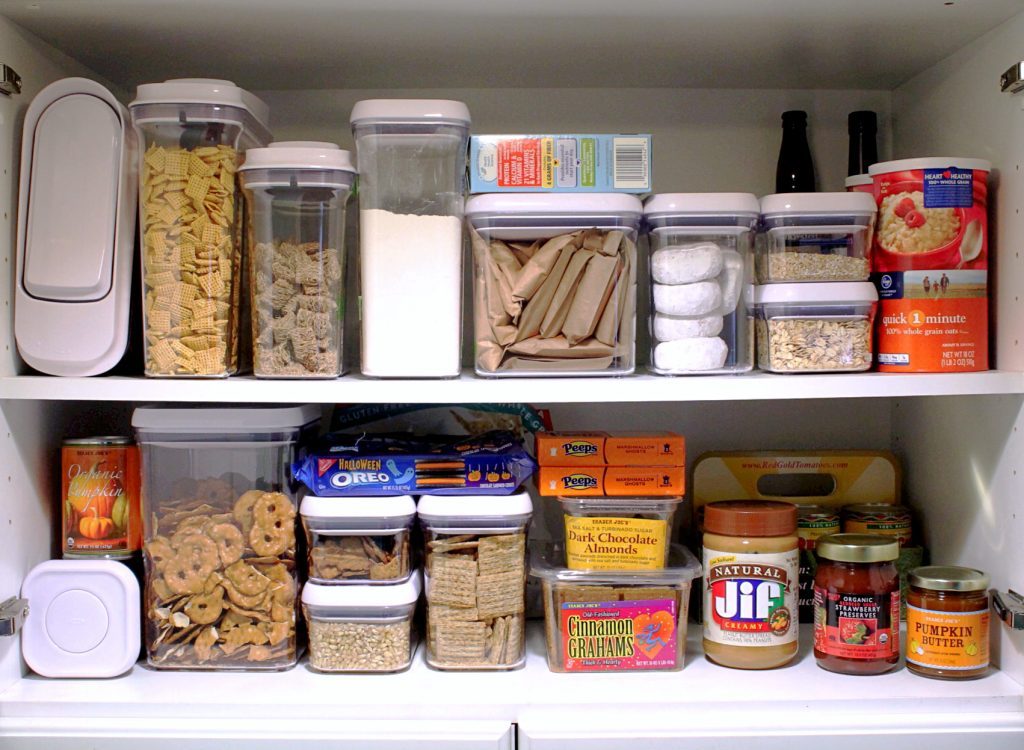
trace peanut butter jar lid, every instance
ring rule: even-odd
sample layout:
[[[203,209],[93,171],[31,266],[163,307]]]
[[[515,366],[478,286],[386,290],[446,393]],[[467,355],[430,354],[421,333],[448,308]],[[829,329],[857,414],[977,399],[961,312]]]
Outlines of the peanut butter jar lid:
[[[911,586],[936,591],[965,592],[986,591],[989,584],[989,576],[981,570],[957,566],[925,566],[913,569],[909,574],[908,581]]]
[[[819,557],[839,562],[862,563],[870,563],[894,561],[899,557],[899,543],[897,538],[870,534],[841,533],[822,536],[816,541],[815,554]]]
[[[769,537],[795,535],[797,528],[797,507],[792,503],[773,501],[728,500],[709,503],[704,507],[704,532],[739,537]]]

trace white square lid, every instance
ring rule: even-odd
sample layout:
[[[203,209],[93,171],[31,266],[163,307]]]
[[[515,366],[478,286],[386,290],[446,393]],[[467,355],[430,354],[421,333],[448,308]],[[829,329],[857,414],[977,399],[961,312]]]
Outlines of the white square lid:
[[[170,407],[138,407],[133,412],[132,427],[144,430],[189,433],[234,433],[271,432],[299,428],[319,420],[321,415],[320,406],[313,404],[289,407],[193,408],[184,406]]]
[[[321,497],[313,495],[308,495],[301,501],[300,512],[305,518],[332,519],[408,519],[416,515],[416,503],[411,495],[371,497]]]
[[[303,586],[301,599],[303,604],[315,607],[348,609],[359,608],[382,608],[408,606],[416,604],[422,589],[422,573],[416,570],[407,581],[393,585],[382,585],[378,582],[370,584],[328,585],[308,582]]]

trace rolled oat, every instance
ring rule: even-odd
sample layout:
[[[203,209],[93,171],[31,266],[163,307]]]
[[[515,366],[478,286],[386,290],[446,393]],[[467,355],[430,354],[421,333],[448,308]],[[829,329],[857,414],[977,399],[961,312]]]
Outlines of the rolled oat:
[[[778,372],[807,371],[860,371],[868,369],[872,362],[870,321],[865,319],[783,318],[757,320],[757,345],[760,368]]]

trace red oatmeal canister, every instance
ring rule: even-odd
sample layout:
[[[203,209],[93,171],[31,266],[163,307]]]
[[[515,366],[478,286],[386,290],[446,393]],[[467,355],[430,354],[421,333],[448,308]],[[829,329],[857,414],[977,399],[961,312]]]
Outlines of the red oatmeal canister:
[[[868,169],[874,181],[874,193],[879,209],[872,255],[873,277],[880,296],[875,360],[882,372],[959,372],[988,370],[988,259],[987,180],[992,164],[982,159],[939,157],[898,160],[875,164]]]
[[[844,186],[846,192],[863,192],[869,194],[873,194],[874,186],[874,179],[868,174],[859,174],[849,176],[845,179]]]

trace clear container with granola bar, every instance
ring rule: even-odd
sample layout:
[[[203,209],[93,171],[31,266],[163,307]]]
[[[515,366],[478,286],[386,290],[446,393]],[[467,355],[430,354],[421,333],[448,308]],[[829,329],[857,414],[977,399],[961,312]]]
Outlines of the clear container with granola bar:
[[[137,408],[132,418],[141,457],[144,530],[144,637],[149,665],[158,669],[242,670],[279,670],[293,667],[298,660],[297,616],[296,502],[289,468],[297,448],[315,431],[321,413],[317,405],[285,408]]]
[[[416,514],[415,500],[410,496],[359,498],[335,498],[307,495],[301,502],[300,511],[307,544],[309,580],[321,585],[344,584],[396,584],[408,580],[413,570],[410,557],[410,535]]]
[[[265,148],[250,149],[239,172],[247,206],[246,221],[250,251],[249,282],[252,315],[254,375],[267,378],[335,378],[343,373],[345,209],[356,175],[349,153],[331,143],[309,142],[276,142]]]
[[[423,531],[426,552],[425,583],[427,610],[426,662],[429,666],[442,670],[508,670],[521,667],[525,662],[525,601],[527,528],[532,514],[532,501],[526,491],[506,496],[425,496],[420,498],[417,509]]]
[[[130,108],[132,122],[145,149],[140,164],[140,242],[142,250],[143,323],[145,334],[145,374],[152,377],[226,377],[239,371],[240,274],[244,231],[236,174],[245,150],[271,141],[267,125],[269,110],[264,102],[230,82],[210,79],[174,79],[140,86]]]

